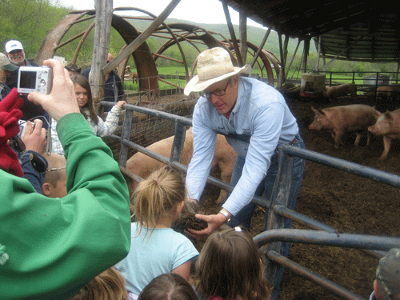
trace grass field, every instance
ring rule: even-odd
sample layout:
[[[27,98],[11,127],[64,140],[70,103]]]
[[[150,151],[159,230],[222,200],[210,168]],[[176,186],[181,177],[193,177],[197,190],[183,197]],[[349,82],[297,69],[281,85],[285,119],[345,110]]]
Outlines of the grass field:
[[[341,84],[354,82],[357,85],[363,85],[366,83],[364,81],[366,76],[376,76],[386,76],[387,80],[387,84],[394,83],[395,73],[385,73],[367,72],[363,73],[349,72],[326,72],[326,85],[332,85]],[[186,84],[186,80],[182,78],[186,75],[185,70],[183,66],[172,66],[170,67],[158,67],[158,74],[167,76],[166,80],[177,86],[184,87]],[[301,72],[295,71],[290,71],[287,77],[289,80],[294,81],[300,82],[301,78]],[[138,84],[127,80],[124,84],[124,88],[127,90],[138,90]],[[161,90],[166,89],[170,89],[177,88],[172,85],[159,81],[159,87]],[[253,70],[253,73],[261,74],[259,70]],[[368,84],[375,85],[375,81],[371,80]],[[392,77],[392,80],[389,80],[389,77]]]

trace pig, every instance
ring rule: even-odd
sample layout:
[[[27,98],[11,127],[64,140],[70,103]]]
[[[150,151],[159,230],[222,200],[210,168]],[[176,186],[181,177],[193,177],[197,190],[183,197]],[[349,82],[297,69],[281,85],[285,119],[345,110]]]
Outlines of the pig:
[[[355,84],[353,83],[350,83],[341,85],[336,86],[332,86],[327,88],[326,87],[323,93],[324,97],[329,98],[329,100],[333,100],[341,96],[345,96],[349,94],[352,96],[353,100],[357,99],[357,88]]]
[[[218,134],[214,156],[211,167],[211,172],[219,170],[221,174],[221,180],[229,184],[230,182],[236,158],[236,153],[226,140],[226,138],[222,135]],[[140,152],[138,152],[128,159],[126,168],[133,173],[143,178],[147,178],[154,170],[158,169],[164,165],[163,163],[148,156]],[[148,149],[153,151],[168,158],[170,157],[174,136],[161,140],[147,147]],[[192,157],[193,151],[193,138],[192,127],[186,131],[186,136],[180,162],[185,165],[188,165]],[[217,203],[222,203],[226,200],[227,194],[226,190],[221,190],[220,194],[217,200]],[[135,181],[129,182],[130,191],[133,191],[137,184]]]
[[[379,160],[384,160],[386,159],[391,146],[391,139],[400,139],[400,109],[392,111],[388,111],[384,113],[378,113],[378,117],[376,123],[372,126],[368,127],[368,131],[372,133],[373,135],[378,136],[383,136],[384,150]]]
[[[379,98],[383,100],[396,100],[398,95],[400,92],[400,87],[396,85],[391,85],[393,86],[381,86],[377,88],[377,91],[376,95],[378,99]]]
[[[132,75],[132,82],[134,83],[138,83],[138,73],[137,72],[133,72]]]
[[[316,110],[314,107],[311,107],[315,114],[314,121],[309,126],[309,130],[326,130],[332,133],[332,137],[334,138],[334,147],[339,149],[339,145],[342,144],[342,137],[348,132],[356,132],[356,139],[354,145],[358,146],[361,138],[361,131],[367,131],[368,127],[375,124],[377,117],[377,112],[374,107],[361,104],[353,104],[355,105],[339,106]],[[367,145],[369,145],[370,139],[370,134],[368,134]]]

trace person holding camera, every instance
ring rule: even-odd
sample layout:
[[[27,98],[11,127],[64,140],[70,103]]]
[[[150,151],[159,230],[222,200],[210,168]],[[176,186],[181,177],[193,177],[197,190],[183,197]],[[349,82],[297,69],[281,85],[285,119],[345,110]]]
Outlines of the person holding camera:
[[[28,180],[21,178],[23,174],[15,152],[10,148],[8,141],[19,132],[18,121],[22,115],[20,109],[22,102],[14,88],[8,96],[0,102],[0,180],[1,184],[0,195],[1,202],[0,219],[0,294],[2,299],[68,299],[96,276],[122,259],[128,254],[130,246],[130,217],[128,188],[110,149],[94,132],[80,111],[75,97],[73,85],[68,73],[60,62],[51,59],[44,61],[44,65],[52,67],[54,76],[52,91],[48,95],[35,92],[29,94],[27,99],[41,106],[58,122],[57,129],[67,160],[67,185],[68,195],[62,198],[49,198],[36,192]]]
[[[23,46],[21,42],[17,40],[9,40],[5,45],[5,50],[8,58],[17,68],[10,72],[10,75],[7,79],[7,84],[11,89],[18,86],[18,73],[19,67],[24,66],[38,66],[37,64],[29,61],[25,58],[25,52]],[[48,115],[43,109],[40,105],[36,105],[35,103],[28,101],[26,95],[20,95],[24,102],[21,110],[23,113],[22,120],[29,120],[35,117],[40,116],[45,116],[48,121],[49,121]],[[43,126],[46,130],[48,127],[46,121]]]

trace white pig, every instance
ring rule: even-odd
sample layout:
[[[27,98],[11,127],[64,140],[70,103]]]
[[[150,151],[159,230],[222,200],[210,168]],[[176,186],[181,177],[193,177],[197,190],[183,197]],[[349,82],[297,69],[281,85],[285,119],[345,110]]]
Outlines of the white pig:
[[[228,143],[223,135],[218,134],[215,150],[214,157],[212,161],[211,170],[212,172],[219,169],[221,176],[221,180],[229,184],[230,182],[236,157],[236,153],[232,147]],[[163,163],[148,156],[140,152],[136,152],[127,162],[126,168],[133,173],[143,178],[147,178],[154,170],[158,169],[164,165]],[[148,149],[153,151],[168,158],[170,157],[174,136],[161,140],[147,147]],[[192,157],[193,151],[193,138],[192,127],[186,131],[186,135],[183,149],[181,157],[181,164],[188,165]],[[223,203],[226,199],[227,193],[225,190],[221,190],[217,203]],[[134,180],[128,184],[130,184],[130,189],[133,191],[137,184]]]
[[[314,121],[309,126],[309,130],[325,130],[330,131],[334,140],[334,147],[339,149],[339,145],[342,144],[342,137],[348,132],[356,132],[357,136],[354,145],[358,146],[360,141],[361,136],[360,131],[367,131],[368,127],[376,123],[377,111],[371,106],[360,104],[353,104],[355,105],[339,106],[316,110],[314,107],[311,107],[315,114]],[[370,136],[368,135],[367,145],[369,145],[370,140]]]
[[[400,109],[392,111],[388,111],[384,113],[378,113],[379,115],[375,125],[368,127],[369,132],[370,132],[374,135],[379,136],[383,135],[384,150],[380,158],[380,160],[386,159],[391,146],[391,139],[400,139]]]

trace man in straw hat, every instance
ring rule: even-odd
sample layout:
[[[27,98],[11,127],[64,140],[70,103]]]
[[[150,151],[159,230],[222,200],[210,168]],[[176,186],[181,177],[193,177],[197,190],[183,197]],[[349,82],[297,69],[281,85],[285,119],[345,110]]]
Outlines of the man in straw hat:
[[[260,195],[265,192],[266,199],[270,199],[272,189],[278,169],[279,155],[276,148],[281,144],[289,144],[296,147],[305,148],[304,142],[299,134],[299,129],[295,118],[290,111],[282,95],[272,87],[256,79],[238,76],[251,73],[251,66],[234,67],[229,52],[222,48],[211,48],[200,53],[197,59],[197,75],[192,78],[186,86],[184,91],[187,96],[192,92],[200,92],[200,97],[194,109],[193,121],[194,150],[192,159],[189,165],[186,180],[190,198],[198,201],[204,188],[213,157],[215,145],[218,133],[224,134],[231,146],[235,149],[237,156],[231,182],[234,189],[218,214],[208,215],[195,215],[200,219],[208,222],[208,228],[200,231],[190,231],[194,235],[203,235],[208,234],[229,220],[229,226],[236,226],[241,224],[250,229],[251,217],[255,208],[255,204],[251,202],[254,195]],[[294,210],[298,193],[302,182],[304,167],[304,160],[295,156],[288,207]],[[282,267],[275,282],[274,293],[276,297],[283,272]],[[288,256],[289,246],[286,242],[283,246],[282,254]],[[285,228],[291,228],[291,222],[288,218],[285,222]],[[268,212],[265,213],[265,229],[267,224]]]

